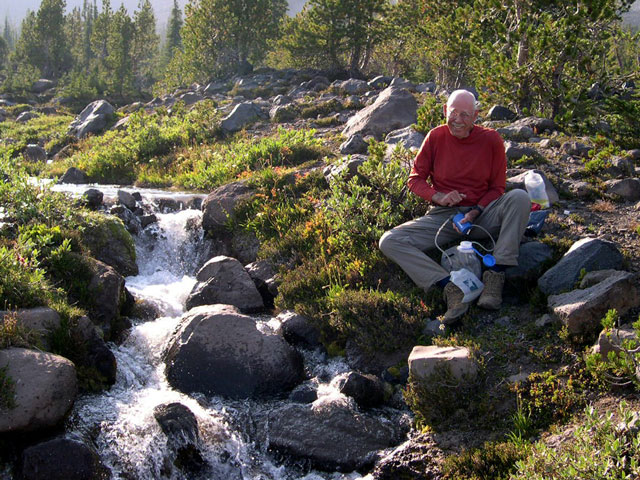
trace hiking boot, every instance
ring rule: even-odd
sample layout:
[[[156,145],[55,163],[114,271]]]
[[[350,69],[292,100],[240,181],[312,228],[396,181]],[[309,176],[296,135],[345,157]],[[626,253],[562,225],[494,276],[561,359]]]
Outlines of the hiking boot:
[[[469,303],[463,303],[462,301],[464,294],[461,289],[451,282],[449,282],[444,288],[444,297],[447,303],[447,310],[441,322],[446,325],[453,324],[466,313],[469,307]]]
[[[484,272],[482,280],[484,284],[484,288],[479,298],[477,305],[482,308],[492,310],[496,310],[500,309],[502,302],[502,294],[505,278],[504,272],[499,272],[488,270]]]

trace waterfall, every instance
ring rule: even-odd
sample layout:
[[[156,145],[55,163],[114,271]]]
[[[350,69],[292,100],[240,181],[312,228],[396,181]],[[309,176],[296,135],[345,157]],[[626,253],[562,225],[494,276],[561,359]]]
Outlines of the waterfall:
[[[199,226],[201,213],[196,210],[184,210],[173,213],[157,213],[158,223],[146,228],[136,239],[139,275],[125,279],[127,287],[137,299],[153,304],[160,313],[159,318],[149,322],[135,320],[128,338],[120,345],[110,345],[116,357],[118,366],[116,383],[108,391],[80,396],[76,402],[67,424],[68,435],[79,435],[93,442],[104,464],[111,469],[113,480],[163,479],[244,480],[351,480],[362,478],[355,472],[349,474],[308,471],[292,466],[278,465],[251,440],[251,419],[255,413],[278,405],[278,401],[230,401],[216,397],[208,398],[200,395],[188,396],[172,389],[167,382],[162,354],[184,311],[184,302],[195,282],[195,271],[202,263],[203,235]],[[190,409],[197,419],[200,439],[199,447],[207,467],[195,475],[171,466],[175,453],[154,416],[155,406],[178,402]],[[349,368],[341,361],[314,357],[314,353],[305,353],[305,366],[312,377],[328,379]],[[318,388],[319,395],[336,395],[327,384]],[[261,329],[270,329],[270,318],[259,322]]]

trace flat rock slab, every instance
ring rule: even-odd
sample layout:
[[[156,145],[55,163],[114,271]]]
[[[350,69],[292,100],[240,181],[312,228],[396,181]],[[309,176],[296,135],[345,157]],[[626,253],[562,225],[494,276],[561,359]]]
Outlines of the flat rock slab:
[[[7,368],[5,373],[13,384],[15,408],[0,407],[0,433],[22,431],[31,431],[56,426],[61,422],[73,405],[77,392],[76,370],[74,364],[66,358],[56,355],[23,348],[8,348],[0,351],[0,369]]]
[[[587,272],[605,269],[621,269],[623,261],[623,256],[614,242],[593,238],[584,238],[574,243],[560,261],[541,276],[538,281],[538,288],[546,295],[559,294],[564,291],[572,290],[578,281],[583,270]]]
[[[619,315],[623,315],[630,309],[640,305],[640,300],[637,289],[635,276],[628,272],[618,272],[590,288],[574,290],[560,295],[553,295],[548,298],[548,307],[553,313],[567,328],[571,334],[586,334],[593,333],[599,329],[603,318],[609,309],[616,309]]]
[[[408,360],[410,373],[414,378],[426,380],[434,374],[438,368],[443,367],[448,368],[452,375],[458,379],[473,377],[477,374],[477,364],[471,357],[469,349],[464,347],[415,346],[412,351]]]

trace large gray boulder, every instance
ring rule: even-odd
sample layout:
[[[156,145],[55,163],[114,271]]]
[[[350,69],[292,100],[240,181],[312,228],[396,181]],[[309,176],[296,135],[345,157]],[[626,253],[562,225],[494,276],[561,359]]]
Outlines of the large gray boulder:
[[[235,106],[233,110],[221,121],[221,128],[227,132],[233,132],[241,130],[244,127],[256,121],[260,116],[261,112],[259,108],[251,102],[244,102]]]
[[[0,433],[24,431],[33,431],[56,426],[62,421],[73,405],[77,392],[76,370],[74,364],[66,358],[53,354],[22,348],[10,348],[0,350],[0,369],[5,369],[5,374],[13,386],[15,408],[0,407]]]
[[[115,113],[113,106],[105,100],[97,100],[86,106],[70,125],[68,130],[68,134],[81,139],[91,133],[97,133],[102,131],[106,126],[108,122]]]
[[[255,284],[241,263],[234,258],[220,255],[211,259],[200,269],[196,275],[197,282],[186,301],[186,308],[190,309],[202,305],[225,304],[232,305],[245,312],[250,312],[260,310],[264,308],[263,300]]]
[[[584,238],[574,243],[560,261],[541,276],[538,281],[538,287],[546,295],[558,294],[562,292],[572,290],[575,286],[580,277],[582,269],[587,272],[605,269],[622,269],[623,257],[617,246],[612,242],[605,240],[593,238]]]
[[[17,325],[32,331],[38,335],[42,346],[45,350],[49,350],[50,346],[49,340],[51,333],[60,327],[61,321],[59,314],[54,310],[48,307],[37,307],[29,309],[22,309],[15,311],[0,311],[0,324],[9,321],[15,320]]]
[[[88,286],[88,291],[93,299],[93,306],[90,313],[91,320],[103,330],[105,338],[109,339],[114,335],[118,333],[118,327],[117,323],[120,318],[120,313],[125,301],[125,279],[112,267],[96,259],[90,259],[90,265],[92,273],[92,277]]]
[[[23,157],[30,162],[43,162],[47,160],[47,154],[44,148],[36,144],[30,144],[26,146],[26,147],[23,153]]]
[[[310,405],[300,404],[290,404],[271,411],[264,422],[265,435],[269,448],[298,459],[304,459],[319,469],[349,471],[369,466],[375,461],[378,451],[391,447],[399,442],[403,433],[396,423],[355,411],[347,402],[336,400],[332,401],[324,397]]]
[[[379,139],[391,131],[409,126],[417,121],[417,102],[411,93],[406,89],[391,86],[382,91],[374,103],[366,107],[350,118],[342,132],[347,139],[358,132],[364,136],[371,135]]]
[[[85,184],[89,183],[89,178],[87,174],[83,171],[75,167],[69,167],[67,170],[57,182],[63,184],[65,183],[72,184]]]
[[[612,274],[607,278],[594,286],[584,289],[577,289],[563,294],[553,295],[548,298],[548,306],[553,313],[567,328],[571,334],[592,334],[598,331],[601,326],[601,321],[609,309],[616,309],[619,314],[623,315],[632,308],[640,306],[640,299],[636,285],[637,282],[634,275],[628,272],[619,271]]]
[[[605,182],[606,193],[620,198],[625,201],[632,201],[634,202],[640,200],[640,179],[636,178],[627,178],[623,179],[609,180]]]
[[[55,438],[30,447],[23,452],[22,461],[22,480],[106,480],[111,478],[110,471],[102,464],[96,451],[82,442],[71,438]]]
[[[551,247],[541,242],[528,242],[521,244],[518,259],[518,265],[506,269],[505,274],[506,281],[504,287],[512,293],[520,292],[524,283],[538,278],[541,272],[543,265],[553,257],[553,252]]]
[[[227,305],[198,306],[184,315],[165,355],[167,379],[173,388],[188,394],[197,392],[209,395],[219,395],[232,398],[260,397],[266,395],[276,395],[290,390],[302,381],[304,373],[301,357],[279,335],[261,332],[253,318],[241,314],[235,307]]]
[[[119,273],[124,276],[137,275],[138,271],[135,248],[132,238],[119,218],[112,216],[102,217],[100,222],[90,222],[85,225],[82,234],[83,240],[89,249],[93,257],[113,267]]]
[[[48,79],[40,79],[36,81],[31,85],[31,92],[38,94],[42,93],[54,87],[57,84],[53,81]]]
[[[218,229],[226,226],[229,220],[233,219],[235,208],[241,203],[250,199],[253,195],[253,191],[243,182],[234,182],[219,187],[209,194],[203,202],[202,207],[202,226],[205,231]]]

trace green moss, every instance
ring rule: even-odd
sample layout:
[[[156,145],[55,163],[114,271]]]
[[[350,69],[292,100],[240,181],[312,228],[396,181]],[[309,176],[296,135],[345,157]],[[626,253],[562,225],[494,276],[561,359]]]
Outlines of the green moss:
[[[4,367],[0,368],[0,409],[12,409],[16,407],[15,398],[15,381],[8,375],[7,371],[8,367]]]

